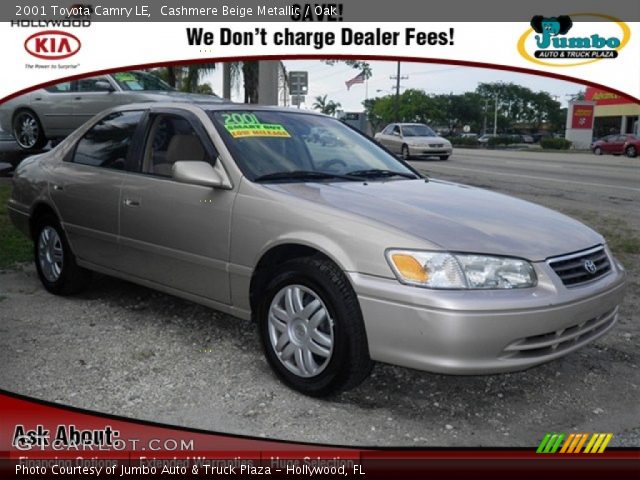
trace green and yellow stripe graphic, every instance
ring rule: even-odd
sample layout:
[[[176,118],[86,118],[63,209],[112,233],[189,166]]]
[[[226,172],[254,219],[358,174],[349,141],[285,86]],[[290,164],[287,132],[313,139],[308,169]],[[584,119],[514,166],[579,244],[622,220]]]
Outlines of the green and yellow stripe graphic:
[[[552,454],[556,453],[567,454],[587,453],[596,454],[603,453],[614,435],[611,433],[572,433],[567,436],[563,433],[547,433],[542,440],[536,451],[539,454]]]

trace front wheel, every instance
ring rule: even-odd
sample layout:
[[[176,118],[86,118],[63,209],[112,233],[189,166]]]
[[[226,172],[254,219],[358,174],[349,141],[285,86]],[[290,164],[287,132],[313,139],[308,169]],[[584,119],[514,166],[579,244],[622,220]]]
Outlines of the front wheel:
[[[16,141],[23,150],[30,151],[38,150],[43,148],[47,142],[42,126],[36,114],[30,110],[20,110],[15,115],[13,121],[13,134]]]
[[[630,145],[625,149],[625,153],[627,157],[634,158],[638,155],[638,151],[636,146],[634,145]]]
[[[593,153],[596,155],[602,155],[603,153],[601,147],[596,147],[595,149],[594,147]]]
[[[35,235],[34,255],[38,275],[45,289],[51,293],[58,295],[69,295],[79,292],[87,285],[90,275],[88,271],[77,265],[75,258],[71,250],[63,230],[55,217],[47,215],[37,220]]]
[[[261,340],[268,363],[281,380],[290,387],[310,396],[322,397],[355,387],[367,377],[372,367],[362,315],[356,295],[342,271],[329,260],[312,257],[292,260],[280,267],[269,284],[259,306],[258,318]]]

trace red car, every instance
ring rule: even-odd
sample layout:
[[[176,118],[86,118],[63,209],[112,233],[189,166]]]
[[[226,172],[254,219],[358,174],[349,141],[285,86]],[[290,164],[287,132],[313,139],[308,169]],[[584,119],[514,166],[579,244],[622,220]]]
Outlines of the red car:
[[[594,154],[598,155],[607,154],[611,154],[618,155],[625,154],[629,157],[636,157],[640,149],[640,138],[634,135],[628,134],[612,134],[604,137],[592,143],[591,148]]]

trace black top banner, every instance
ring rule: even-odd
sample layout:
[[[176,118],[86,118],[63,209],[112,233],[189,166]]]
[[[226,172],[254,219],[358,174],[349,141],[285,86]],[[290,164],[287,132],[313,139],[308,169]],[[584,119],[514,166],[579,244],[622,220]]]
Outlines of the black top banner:
[[[533,15],[556,15],[594,12],[608,15],[624,21],[640,21],[640,3],[627,0],[574,0],[570,1],[540,0],[533,2],[522,2],[503,0],[486,0],[482,2],[472,2],[460,0],[451,2],[415,0],[351,0],[319,2],[293,2],[289,0],[238,0],[234,2],[202,0],[140,0],[133,2],[129,0],[53,1],[17,0],[13,2],[0,2],[0,21],[22,22],[24,26],[50,27],[50,20],[71,20],[88,19],[92,21],[171,22],[199,21],[206,22],[373,22],[431,22],[454,21],[485,22],[508,21],[529,21]],[[605,21],[600,17],[594,17],[591,21]]]

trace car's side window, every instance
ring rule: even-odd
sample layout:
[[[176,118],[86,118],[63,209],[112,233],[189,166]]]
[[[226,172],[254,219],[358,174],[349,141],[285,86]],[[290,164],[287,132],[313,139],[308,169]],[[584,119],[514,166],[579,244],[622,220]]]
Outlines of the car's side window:
[[[401,134],[400,127],[397,125],[395,125],[392,131],[392,134],[400,136]]]
[[[74,163],[124,170],[132,139],[139,123],[144,113],[143,111],[114,112],[104,118],[86,132],[77,145],[73,159]]]
[[[94,78],[78,79],[76,85],[77,91],[82,92],[99,92],[106,90],[103,88],[99,88],[98,84],[110,84],[106,77],[92,77]]]
[[[143,159],[142,173],[166,177],[171,177],[173,164],[178,161],[206,161],[213,164],[212,160],[208,154],[198,134],[188,120],[180,116],[172,114],[161,114],[154,117],[150,127]]]
[[[65,82],[47,87],[44,89],[50,93],[64,93],[71,92],[72,90],[72,82]]]

